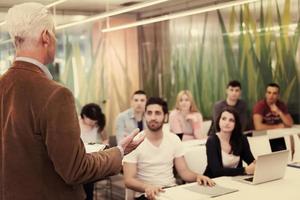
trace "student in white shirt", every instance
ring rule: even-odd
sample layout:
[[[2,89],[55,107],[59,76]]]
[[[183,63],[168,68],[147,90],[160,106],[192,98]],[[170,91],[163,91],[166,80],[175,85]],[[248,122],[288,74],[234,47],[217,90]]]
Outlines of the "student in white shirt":
[[[173,166],[175,166],[178,173],[183,180],[190,182],[196,181],[201,184],[213,186],[214,182],[206,176],[200,175],[193,172],[188,168],[184,158],[180,139],[175,134],[163,133],[162,128],[165,117],[168,111],[166,102],[160,98],[152,97],[146,102],[145,118],[148,128],[139,134],[145,134],[145,139],[138,148],[126,156],[123,160],[124,178],[126,187],[136,191],[135,199],[155,199],[158,194],[163,191],[163,187],[168,187],[176,185],[176,184],[173,172]]]

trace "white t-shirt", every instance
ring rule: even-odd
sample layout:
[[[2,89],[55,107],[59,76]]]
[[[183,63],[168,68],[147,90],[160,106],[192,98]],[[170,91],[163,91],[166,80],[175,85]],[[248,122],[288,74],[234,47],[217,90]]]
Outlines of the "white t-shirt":
[[[174,158],[180,157],[184,155],[184,151],[180,139],[174,134],[168,133],[164,133],[162,141],[159,147],[154,146],[147,138],[133,151],[127,155],[123,158],[123,162],[132,163],[137,163],[137,178],[143,182],[162,187],[168,186],[172,186],[176,184],[175,179],[173,172]]]

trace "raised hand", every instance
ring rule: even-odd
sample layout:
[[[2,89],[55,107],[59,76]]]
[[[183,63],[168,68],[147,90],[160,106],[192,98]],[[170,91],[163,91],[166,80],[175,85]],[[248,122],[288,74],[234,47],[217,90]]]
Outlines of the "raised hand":
[[[281,111],[282,112],[275,103],[270,105],[269,106],[271,111],[274,113],[278,115],[280,115]]]
[[[144,134],[137,136],[138,135],[140,130],[138,128],[134,130],[133,130],[130,134],[121,140],[119,144],[123,149],[124,151],[124,155],[128,154],[129,153],[135,149],[145,138],[145,134]],[[137,138],[134,137],[138,136],[137,137]]]

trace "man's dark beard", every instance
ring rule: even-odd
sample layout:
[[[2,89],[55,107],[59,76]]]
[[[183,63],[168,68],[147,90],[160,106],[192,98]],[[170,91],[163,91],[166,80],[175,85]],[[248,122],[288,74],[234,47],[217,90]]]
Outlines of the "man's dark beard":
[[[162,130],[163,124],[163,122],[159,127],[155,128],[151,128],[147,122],[147,125],[148,129],[154,132],[159,131],[161,128]]]

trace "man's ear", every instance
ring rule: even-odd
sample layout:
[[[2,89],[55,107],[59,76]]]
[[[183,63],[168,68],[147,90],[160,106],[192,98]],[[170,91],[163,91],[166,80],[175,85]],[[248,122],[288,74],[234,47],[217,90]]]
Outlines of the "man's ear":
[[[166,113],[164,117],[164,123],[168,123],[169,121],[169,113]]]
[[[41,35],[41,37],[42,43],[44,47],[48,47],[50,43],[50,35],[48,31],[46,30],[44,30]]]

